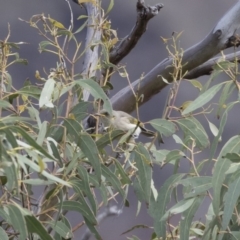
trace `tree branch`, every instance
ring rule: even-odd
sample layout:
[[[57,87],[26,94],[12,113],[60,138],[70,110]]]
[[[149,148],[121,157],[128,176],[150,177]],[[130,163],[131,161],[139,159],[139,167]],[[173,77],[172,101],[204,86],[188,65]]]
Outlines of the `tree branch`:
[[[98,43],[101,39],[101,29],[97,27],[99,23],[101,18],[101,10],[99,9],[100,5],[98,0],[96,4],[90,3],[92,2],[86,3],[88,2],[80,4],[86,9],[88,17],[88,24],[86,36],[85,51],[84,61],[83,65],[82,72],[83,77],[88,78],[95,76],[97,67],[98,57],[99,59],[98,52],[98,44],[96,44],[93,49],[91,47],[94,43]],[[83,96],[84,101],[87,101],[89,97],[89,92],[85,90],[84,89]],[[72,0],[77,3],[78,3],[78,0]]]
[[[182,61],[182,72],[190,71],[195,68],[202,64],[217,54],[222,50],[231,45],[231,39],[240,25],[240,2],[238,1],[233,8],[228,11],[220,20],[217,24],[215,28],[200,42],[194,46],[185,51]],[[154,95],[160,92],[166,85],[162,78],[162,77],[168,80],[168,82],[172,82],[173,80],[172,74],[175,68],[172,65],[173,59],[168,59],[161,62],[156,66],[148,73],[147,73],[143,79],[134,81],[132,87],[139,96],[143,95],[144,97],[143,101],[138,103],[138,107],[150,99]],[[128,86],[121,90],[111,98],[113,109],[118,110],[122,110],[128,112],[134,111],[136,104],[136,100],[134,96],[130,87]]]
[[[148,21],[159,13],[160,9],[163,8],[163,4],[157,4],[154,6],[146,6],[143,0],[138,0],[136,7],[137,11],[137,20],[135,25],[132,30],[120,43],[117,47],[112,49],[110,53],[109,60],[112,64],[118,64],[124,57],[128,55],[130,51],[134,48],[139,40],[146,30],[147,28]]]
[[[219,58],[220,57],[216,57],[209,60],[203,64],[199,66],[187,73],[184,77],[186,79],[194,79],[200,77],[204,75],[209,75],[212,73],[213,69],[213,67],[217,62]],[[230,62],[234,62],[236,59],[239,64],[240,62],[240,51],[238,51],[238,52],[226,55],[225,56],[225,60],[229,61]]]

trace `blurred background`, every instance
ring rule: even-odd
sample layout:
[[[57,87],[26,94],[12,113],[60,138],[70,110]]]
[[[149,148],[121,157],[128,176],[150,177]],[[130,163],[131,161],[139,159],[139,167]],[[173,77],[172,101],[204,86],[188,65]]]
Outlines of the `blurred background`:
[[[121,64],[125,65],[131,81],[138,79],[142,74],[146,73],[150,70],[158,63],[169,55],[160,37],[166,38],[170,38],[173,32],[183,32],[180,38],[179,44],[181,48],[186,49],[190,47],[203,39],[214,27],[223,14],[237,2],[237,0],[164,0],[160,1],[154,0],[145,0],[146,5],[153,5],[157,3],[163,3],[164,7],[157,16],[150,20],[147,31],[130,54],[122,60]],[[56,58],[48,53],[39,53],[38,48],[38,43],[44,40],[36,31],[36,30],[18,18],[29,20],[33,15],[43,13],[50,16],[68,27],[70,23],[70,12],[66,0],[43,0],[39,1],[33,0],[0,0],[1,5],[0,24],[0,41],[6,38],[8,31],[8,24],[10,24],[11,34],[10,41],[15,42],[26,42],[29,44],[21,45],[20,53],[20,57],[28,59],[28,65],[15,64],[9,70],[16,88],[20,88],[25,80],[28,78],[33,82],[35,81],[35,71],[38,70],[43,75],[43,68],[49,73],[49,69],[56,67]],[[122,209],[123,213],[118,216],[110,217],[100,224],[98,229],[104,240],[121,240],[134,234],[143,239],[150,239],[152,230],[138,228],[129,234],[123,235],[120,234],[137,224],[144,224],[152,227],[152,219],[148,216],[146,206],[142,205],[140,213],[136,217],[137,207],[137,199],[131,190],[128,199],[130,203],[130,207],[124,207],[121,198],[117,198],[117,205]],[[109,17],[112,23],[112,28],[117,30],[118,36],[120,39],[126,36],[135,24],[136,20],[136,4],[137,0],[117,0]],[[140,108],[140,119],[145,122],[156,118],[161,118],[169,87],[167,87]],[[238,121],[240,111],[236,110],[232,116],[230,114],[220,147],[224,145],[229,138],[239,132]],[[154,177],[156,189],[159,189],[163,183],[173,173],[173,168],[169,165],[162,169],[158,166],[154,166]],[[178,94],[177,103],[179,107],[184,101],[194,99],[199,92],[189,84],[183,83]],[[76,18],[85,13],[84,9],[70,1],[73,10],[75,30],[80,27],[83,22]],[[122,88],[127,85],[127,80],[115,74],[112,79],[114,89],[111,93],[111,96]],[[208,207],[208,200],[206,200],[194,219],[203,219]],[[170,139],[164,139],[165,143],[161,148],[171,150],[179,147]],[[73,227],[82,219],[79,214],[69,213],[69,217]],[[189,168],[189,163],[182,159],[180,167],[180,172],[187,172]],[[86,231],[83,227],[75,233],[74,239],[81,239],[82,234]],[[209,153],[209,148],[198,156],[198,161],[207,158]],[[209,116],[209,120],[213,122],[218,126],[219,121],[214,113]],[[201,118],[203,125],[208,129],[208,124],[206,120]],[[103,0],[104,7],[107,8],[110,0]],[[83,42],[85,38],[84,30],[79,37]],[[229,80],[224,75],[216,81]],[[235,99],[238,96],[236,91],[231,98]],[[208,77],[199,78],[202,82],[206,81]],[[81,72],[82,62],[79,62],[79,72]],[[172,221],[176,223],[177,218]],[[148,141],[145,138],[141,141]],[[210,138],[213,138],[209,132]]]

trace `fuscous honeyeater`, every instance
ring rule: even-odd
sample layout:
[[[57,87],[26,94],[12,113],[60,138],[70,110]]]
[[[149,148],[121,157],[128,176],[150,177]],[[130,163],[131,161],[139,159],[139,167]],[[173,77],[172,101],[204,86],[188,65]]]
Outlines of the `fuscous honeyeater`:
[[[143,123],[138,120],[127,113],[122,111],[117,111],[113,110],[111,115],[104,109],[97,114],[94,115],[99,116],[101,124],[102,122],[105,128],[109,127],[113,129],[118,129],[126,132],[130,130],[134,131],[132,135],[134,138],[138,138],[139,134],[141,133],[147,136],[151,137],[155,136],[155,133],[145,128]]]

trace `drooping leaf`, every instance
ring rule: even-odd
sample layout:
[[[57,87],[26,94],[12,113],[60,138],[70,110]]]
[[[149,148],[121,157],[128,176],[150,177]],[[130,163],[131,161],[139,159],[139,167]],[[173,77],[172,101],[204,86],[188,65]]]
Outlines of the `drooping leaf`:
[[[159,238],[161,237],[166,240],[166,225],[164,221],[160,221],[166,210],[166,208],[170,200],[170,196],[172,192],[174,185],[186,175],[184,174],[175,174],[168,178],[158,192],[157,202],[156,200],[155,204],[153,201],[149,207],[149,211],[150,215],[154,218],[154,228],[155,232]]]
[[[110,131],[101,136],[96,142],[96,144],[98,148],[98,149],[102,149],[106,146],[111,143],[117,138],[118,138],[124,134],[124,132],[120,130],[112,130],[114,131]]]
[[[224,207],[222,219],[222,229],[223,231],[226,230],[229,224],[229,220],[230,221],[235,207],[238,199],[240,195],[240,178],[237,178],[234,182],[229,185],[226,195],[224,197]]]
[[[27,226],[23,215],[19,208],[17,206],[10,204],[6,207],[8,207],[9,217],[10,217],[10,221],[12,225],[15,230],[15,231],[19,232],[19,236],[18,236],[20,240],[24,240],[26,239],[28,235]]]
[[[102,173],[98,150],[96,144],[90,136],[91,135],[89,135],[85,133],[81,133],[79,138],[78,145],[79,146],[81,150],[88,159],[88,160],[94,169],[95,173],[99,183],[100,183],[101,179],[101,175]]]
[[[104,177],[105,177],[107,182],[111,183],[111,184],[121,195],[124,199],[125,201],[126,195],[126,194],[124,190],[123,191],[121,183],[117,177],[109,168],[104,165],[102,165],[102,173]]]
[[[90,92],[91,95],[96,99],[101,99],[103,102],[103,108],[108,111],[111,116],[112,114],[112,107],[111,103],[109,99],[100,86],[94,80],[90,79],[84,79],[80,80],[76,80],[75,83],[79,85],[84,89]]]
[[[204,128],[203,128],[201,124],[196,118],[190,117],[188,118],[186,118],[180,119],[176,121],[177,123],[184,132],[185,134],[194,139],[198,148],[203,149],[207,147],[210,143],[207,135]]]
[[[62,238],[67,239],[72,238],[73,236],[73,235],[70,228],[67,226],[61,221],[56,221],[58,222],[53,221],[52,222],[48,222],[47,224],[52,227],[53,230],[59,234]]]
[[[83,198],[82,196],[80,201],[70,201],[68,200],[63,202],[62,207],[62,209],[70,211],[73,211],[78,212],[84,216],[91,224],[92,225],[96,225],[97,223],[97,221],[91,210],[88,206],[85,200],[84,201],[84,196]],[[79,191],[78,194],[80,193]]]
[[[114,0],[110,0],[109,6],[108,7],[106,13],[107,15],[112,9],[114,4]]]
[[[0,239],[3,240],[9,240],[8,236],[5,231],[1,226],[0,229]]]
[[[26,215],[25,218],[25,220],[27,224],[27,228],[30,233],[35,233],[41,238],[39,239],[49,240],[53,240],[53,238],[51,236],[43,226],[34,216]]]
[[[52,42],[48,41],[43,41],[39,43],[39,51],[42,52],[46,51],[46,49],[48,46],[52,46],[50,47],[54,46],[55,48],[55,46]]]
[[[40,96],[39,103],[39,107],[41,108],[45,106],[51,108],[55,107],[54,106],[52,102],[52,95],[54,90],[55,84],[55,80],[53,78],[49,78],[45,83]]]
[[[225,158],[226,158],[233,162],[238,163],[240,162],[240,154],[236,153],[228,153],[224,156],[222,157]]]
[[[88,198],[89,202],[90,203],[94,214],[96,215],[97,213],[97,208],[95,199],[92,191],[91,190],[90,186],[89,177],[86,169],[82,166],[78,166],[77,171],[78,169],[78,173],[82,181],[82,190]]]
[[[183,214],[182,221],[181,219],[180,226],[180,240],[182,240],[189,239],[190,231],[190,227],[192,223],[193,218],[196,212],[199,207],[199,206],[202,202],[204,198],[205,197],[196,197],[191,205]]]
[[[182,113],[182,115],[185,115],[203,106],[211,100],[222,87],[224,85],[221,83],[222,84],[215,85],[203,93],[198,97],[190,104],[189,105]]]
[[[225,144],[220,153],[215,164],[213,175],[212,183],[213,187],[213,208],[216,215],[218,215],[220,210],[220,205],[222,201],[221,197],[220,196],[221,191],[223,182],[224,181],[226,172],[230,166],[231,162],[231,161],[226,158],[222,158],[228,153],[238,153],[240,148],[240,136],[234,136]]]
[[[164,135],[164,136],[168,137],[175,133],[176,129],[176,125],[173,123],[167,120],[163,119],[154,119],[149,122],[159,133]]]
[[[137,173],[134,183],[135,190],[137,194],[141,201],[143,200],[148,203],[149,203],[151,194],[151,188],[152,174],[151,157],[149,153],[144,146],[140,143],[141,144],[138,144],[133,153],[134,155],[134,159],[136,163]]]
[[[166,219],[172,216],[173,215],[174,215],[185,212],[186,210],[190,208],[193,203],[195,199],[193,198],[189,198],[191,199],[184,199],[180,201],[169,209],[170,210],[167,210],[163,216],[162,215],[161,221],[166,221]]]

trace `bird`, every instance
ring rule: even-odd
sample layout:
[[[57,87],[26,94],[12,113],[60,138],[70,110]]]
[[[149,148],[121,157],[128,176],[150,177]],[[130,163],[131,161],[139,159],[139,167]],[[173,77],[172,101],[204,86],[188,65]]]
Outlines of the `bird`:
[[[113,110],[111,116],[107,110],[103,109],[99,112],[94,115],[99,116],[101,124],[102,122],[105,128],[111,127],[109,128],[121,130],[125,132],[132,130],[133,132],[132,136],[134,139],[138,138],[141,133],[149,137],[155,137],[156,133],[152,131],[145,128],[144,124],[137,119],[133,117],[129,114],[123,111],[119,111]]]

